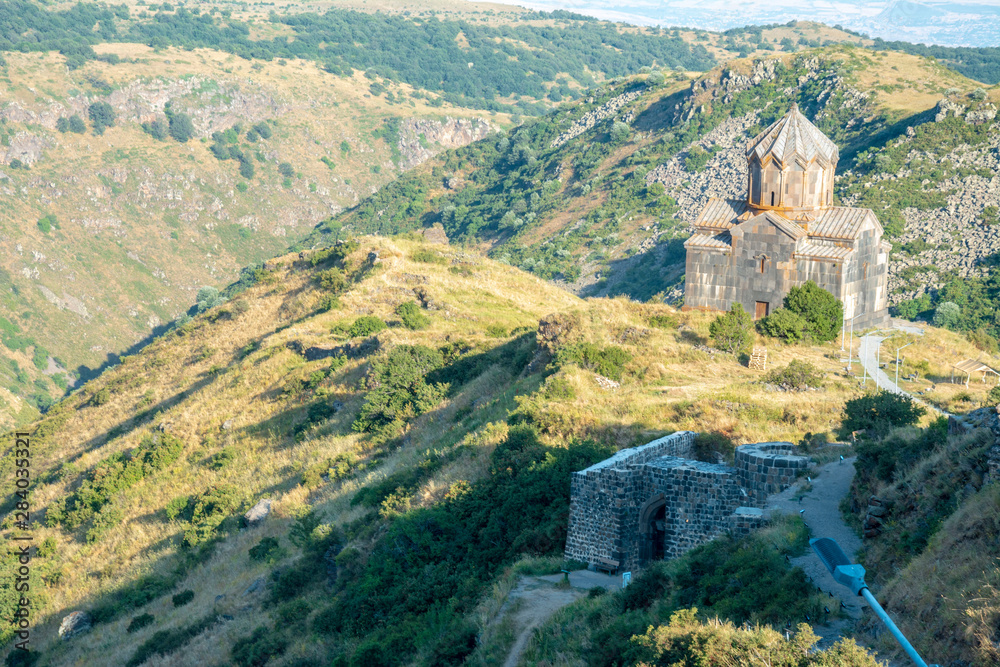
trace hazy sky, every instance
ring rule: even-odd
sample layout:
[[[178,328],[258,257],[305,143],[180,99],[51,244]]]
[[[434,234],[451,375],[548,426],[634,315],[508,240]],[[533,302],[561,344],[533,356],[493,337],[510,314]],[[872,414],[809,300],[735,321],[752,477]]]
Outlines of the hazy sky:
[[[783,23],[792,20],[813,20],[833,25],[838,24],[876,37],[955,46],[1000,46],[1000,0],[964,0],[960,2],[938,1],[915,2],[907,0],[588,0],[505,0],[510,4],[545,10],[566,9],[602,18],[640,24],[669,26],[674,25],[719,30],[750,24]]]

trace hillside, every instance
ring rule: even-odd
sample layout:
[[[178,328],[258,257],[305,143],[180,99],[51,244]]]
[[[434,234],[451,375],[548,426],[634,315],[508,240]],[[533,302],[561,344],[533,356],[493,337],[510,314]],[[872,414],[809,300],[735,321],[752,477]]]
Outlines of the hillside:
[[[775,368],[795,359],[810,361],[828,376],[820,392],[764,393],[759,376],[725,354],[706,352],[708,316],[622,299],[580,299],[527,273],[445,246],[367,237],[341,251],[284,256],[256,275],[256,284],[158,340],[65,399],[33,428],[35,540],[45,546],[31,571],[42,608],[32,639],[43,652],[41,664],[72,664],[98,651],[123,665],[138,651],[198,651],[222,661],[259,626],[278,621],[289,629],[277,635],[288,659],[342,654],[363,665],[366,646],[398,642],[400,654],[432,661],[435,652],[456,650],[475,623],[474,609],[494,579],[521,555],[552,556],[557,571],[565,533],[568,473],[612,452],[679,428],[714,433],[737,442],[826,438],[838,428],[843,401],[857,391],[841,369],[837,344],[771,348]],[[94,616],[95,629],[68,642],[57,641],[55,631],[66,612],[79,609]],[[242,530],[236,518],[263,497],[272,499],[272,513],[259,528]],[[193,601],[175,609],[170,596],[195,590]],[[354,622],[341,614],[369,604]],[[319,634],[295,632],[301,622]]]
[[[643,300],[658,294],[674,303],[682,295],[683,243],[698,212],[710,196],[740,196],[745,179],[743,142],[797,103],[842,150],[834,193],[841,203],[874,208],[895,246],[891,265],[891,300],[905,317],[931,316],[938,302],[951,299],[967,310],[958,328],[996,339],[1000,333],[987,314],[994,259],[1000,247],[1000,228],[996,224],[1000,135],[996,119],[997,90],[989,91],[930,60],[904,54],[839,46],[802,54],[731,63],[691,82],[657,73],[631,79],[507,134],[449,153],[392,183],[364,203],[330,220],[335,228],[344,225],[359,231],[395,232],[441,223],[449,236],[584,295],[624,294]],[[307,244],[329,236],[322,224]],[[962,295],[956,285],[962,282],[977,287]]]
[[[554,19],[519,11],[491,14],[478,39],[464,22],[492,9],[469,6],[462,15],[422,11],[420,22],[403,13],[373,14],[335,8],[317,16],[317,7],[297,4],[281,15],[240,7],[194,11],[162,5],[49,7],[21,0],[0,5],[0,22],[9,28],[0,39],[0,164],[0,190],[11,202],[0,218],[4,304],[0,322],[0,424],[28,422],[78,379],[87,379],[191,309],[202,287],[221,288],[237,278],[241,269],[280,253],[326,217],[354,205],[402,172],[442,150],[466,144],[512,122],[510,114],[538,113],[608,76],[633,73],[648,62],[703,70],[715,62],[710,55],[680,38],[624,34],[617,50],[601,46],[623,27],[599,22]],[[353,30],[372,36],[373,41],[332,61],[318,45],[349,39]],[[388,68],[378,64],[404,42],[415,52],[432,47],[432,62],[393,55]],[[470,59],[508,82],[488,81],[468,67]],[[441,44],[434,27],[445,30],[466,46]],[[298,34],[294,49],[283,41]]]
[[[889,126],[900,137],[902,118],[928,111],[950,87],[961,97],[978,86],[927,60],[890,52],[872,56],[868,49],[831,50],[830,44],[871,44],[851,33],[807,21],[726,31],[662,30],[607,23],[564,12],[548,14],[486,4],[439,3],[419,9],[402,2],[331,6],[309,3],[189,8],[147,4],[51,6],[20,0],[0,6],[0,17],[13,29],[0,39],[2,81],[0,189],[15,202],[2,219],[4,311],[0,316],[0,424],[25,423],[79,379],[87,379],[194,307],[202,287],[223,288],[243,269],[298,243],[316,223],[362,201],[393,178],[442,150],[461,146],[568,101],[568,106],[524,131],[542,142],[531,151],[545,153],[554,127],[578,137],[548,152],[542,180],[510,161],[492,165],[486,186],[495,188],[501,176],[530,177],[517,185],[525,204],[504,197],[471,214],[476,221],[469,239],[546,278],[561,277],[579,293],[653,295],[679,279],[678,245],[693,210],[707,196],[732,189],[731,182],[707,181],[739,155],[732,142],[773,115],[773,105],[759,118],[748,117],[749,105],[766,106],[780,84],[799,86],[802,101],[813,100],[832,128],[850,121],[847,111],[829,100],[866,93],[871,98],[857,108],[870,122],[837,135],[849,143]],[[982,271],[971,265],[953,266],[945,235],[932,244],[915,240],[939,216],[954,179],[989,173],[995,139],[978,131],[982,157],[943,173],[928,162],[931,180],[945,179],[940,191],[917,202],[920,213],[905,212],[908,196],[890,206],[895,228],[913,218],[907,251],[924,255],[900,264],[899,298],[920,298],[914,279],[921,270],[932,287]],[[975,261],[995,251],[994,236],[977,229],[978,220],[990,217],[992,194],[947,205],[948,234],[962,234]],[[741,99],[710,101],[708,115],[679,133],[668,131],[715,84]],[[464,187],[429,210],[408,206],[406,214],[466,211],[475,193]],[[650,70],[650,89],[611,94],[606,82]],[[775,76],[768,64],[754,76],[747,55],[796,64]],[[686,106],[675,111],[657,105],[686,86],[691,75],[700,94],[668,101]],[[628,121],[608,146],[604,121],[616,111]],[[547,246],[549,233],[578,224],[579,237]],[[792,53],[827,45],[817,69]],[[420,189],[443,194],[443,181],[432,168]],[[926,143],[936,155],[960,149],[933,135]],[[862,172],[843,195],[863,200]],[[532,193],[545,198],[546,211],[527,210]],[[721,62],[734,63],[701,79],[699,73]],[[566,182],[557,191],[540,191],[546,181]],[[466,186],[467,164],[452,184]],[[741,73],[720,83],[721,71]],[[620,92],[635,78],[612,84]],[[381,230],[369,219],[362,231]]]

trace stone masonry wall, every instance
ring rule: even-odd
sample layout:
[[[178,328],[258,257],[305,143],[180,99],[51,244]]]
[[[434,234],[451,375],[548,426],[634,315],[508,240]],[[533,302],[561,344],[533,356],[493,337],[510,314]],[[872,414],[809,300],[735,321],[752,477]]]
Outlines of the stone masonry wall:
[[[628,550],[623,543],[623,536],[629,532],[626,527],[632,510],[636,513],[637,486],[645,481],[634,473],[641,466],[662,456],[690,457],[693,448],[694,432],[682,431],[637,447],[619,451],[615,455],[584,470],[571,474],[571,489],[570,516],[566,549],[567,558],[593,563],[599,558],[621,561]],[[639,503],[646,502],[644,497]]]
[[[781,491],[792,484],[800,471],[804,471],[809,465],[809,457],[794,455],[795,446],[790,443],[757,443],[736,448],[735,463],[740,483],[748,495],[747,504],[756,507],[764,507],[767,496]]]
[[[735,467],[700,462],[690,459],[694,437],[692,432],[681,432],[636,448],[620,451],[610,458],[572,475],[569,527],[565,554],[567,558],[594,564],[601,560],[616,561],[620,569],[631,570],[642,567],[656,549],[666,558],[673,558],[728,531],[741,536],[767,521],[759,509],[768,495],[787,488],[809,463],[809,458],[795,455],[792,443],[762,443],[737,447]],[[662,544],[644,523],[661,510],[663,523]]]

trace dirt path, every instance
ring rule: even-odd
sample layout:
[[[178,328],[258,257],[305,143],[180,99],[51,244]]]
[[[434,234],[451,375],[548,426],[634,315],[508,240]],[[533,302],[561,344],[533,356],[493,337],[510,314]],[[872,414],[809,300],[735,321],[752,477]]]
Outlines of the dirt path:
[[[517,629],[517,636],[503,667],[516,667],[535,629],[539,627],[559,609],[586,595],[590,587],[601,586],[611,589],[619,587],[617,578],[582,570],[570,573],[570,588],[557,587],[557,583],[562,580],[562,575],[551,575],[540,577],[524,577],[509,595],[507,604],[513,606],[519,601],[514,616]]]
[[[852,560],[861,546],[861,540],[844,522],[839,509],[840,500],[847,494],[855,471],[854,464],[855,456],[823,465],[816,470],[811,482],[805,479],[781,493],[768,498],[767,509],[790,514],[799,514],[811,530],[813,537],[828,537],[834,539]],[[801,567],[812,582],[828,594],[833,593],[829,606],[831,612],[835,612],[842,602],[845,607],[844,612],[853,619],[860,618],[863,607],[868,605],[862,598],[852,595],[848,589],[836,582],[813,551],[809,549],[804,555],[791,559],[792,564]],[[844,628],[849,622],[835,620],[826,625],[817,626],[814,631],[824,639],[820,646],[827,645],[839,639]]]

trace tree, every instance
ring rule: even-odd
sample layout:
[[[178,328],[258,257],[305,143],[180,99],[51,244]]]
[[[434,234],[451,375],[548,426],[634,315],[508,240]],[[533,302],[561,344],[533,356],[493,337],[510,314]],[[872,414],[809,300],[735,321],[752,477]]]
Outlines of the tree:
[[[800,315],[786,308],[778,308],[766,317],[758,321],[756,327],[759,333],[788,342],[798,342],[803,338],[809,325],[807,321]]]
[[[834,340],[840,331],[843,320],[843,307],[841,302],[829,292],[818,286],[815,282],[810,280],[800,286],[791,288],[784,300],[784,307],[803,317],[808,325],[807,331],[815,340],[823,342]]]
[[[96,102],[91,104],[88,110],[88,115],[92,123],[94,133],[97,135],[102,135],[106,128],[114,126],[116,121],[116,114],[111,105],[106,102]]]
[[[180,113],[170,115],[169,122],[169,132],[170,136],[180,143],[184,143],[191,139],[195,132],[195,128],[191,119],[187,114]]]
[[[752,318],[744,309],[740,303],[733,303],[729,312],[719,316],[710,325],[709,330],[715,347],[732,354],[744,351],[750,346],[752,339],[751,331],[753,326]]]
[[[946,301],[939,304],[936,309],[933,318],[933,323],[935,326],[952,329],[958,324],[961,318],[961,308],[955,303],[951,301]]]
[[[621,121],[614,121],[609,134],[612,143],[617,145],[625,142],[628,138],[630,134],[630,130],[627,124]]]
[[[920,417],[926,412],[925,408],[915,403],[910,397],[883,390],[879,390],[847,401],[844,407],[844,419],[842,423],[844,431],[866,430],[869,434],[879,438],[884,436],[891,428],[916,424]]]
[[[218,289],[211,286],[205,286],[198,291],[196,299],[198,313],[220,305],[226,301],[222,298]]]
[[[142,123],[141,127],[144,131],[155,139],[160,140],[164,140],[169,132],[166,124],[161,120],[157,119],[147,123]]]
[[[73,114],[69,119],[69,124],[68,128],[70,132],[81,134],[85,133],[86,127],[84,120],[77,114]]]

